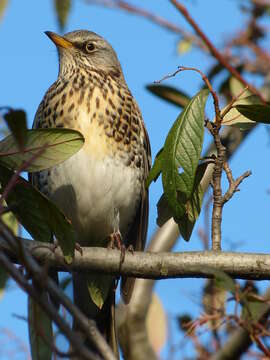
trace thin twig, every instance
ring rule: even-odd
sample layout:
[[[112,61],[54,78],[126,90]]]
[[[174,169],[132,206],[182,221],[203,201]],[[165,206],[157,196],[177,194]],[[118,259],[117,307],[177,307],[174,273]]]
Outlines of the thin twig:
[[[265,100],[261,93],[252,85],[248,83],[236,69],[229,64],[227,60],[218,50],[212,43],[191,16],[184,5],[180,4],[177,0],[170,0],[171,3],[178,9],[188,22],[193,28],[199,37],[201,38],[208,48],[210,52],[222,66],[223,66],[244,85],[244,86],[249,88],[251,92],[258,96],[264,104]]]
[[[221,119],[220,115],[219,102],[218,97],[211,84],[207,76],[200,70],[196,68],[192,67],[178,66],[178,69],[174,72],[170,74],[168,74],[161,79],[153,82],[156,83],[160,83],[165,80],[171,78],[175,76],[180,72],[185,71],[194,71],[200,74],[202,78],[209,90],[213,98],[214,103],[214,107],[217,121],[218,124],[221,124]]]

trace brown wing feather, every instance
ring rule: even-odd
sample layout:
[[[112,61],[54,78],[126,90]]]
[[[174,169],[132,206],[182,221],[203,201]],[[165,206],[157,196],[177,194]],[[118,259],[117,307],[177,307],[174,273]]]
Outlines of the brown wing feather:
[[[145,184],[143,184],[141,201],[136,214],[135,218],[131,227],[125,239],[125,244],[128,248],[131,244],[135,251],[143,251],[145,246],[148,226],[149,204],[148,190],[146,189]],[[122,277],[121,282],[121,294],[124,301],[127,305],[129,302],[131,297],[135,282],[135,278]],[[144,181],[147,177],[151,166],[151,153],[150,144],[147,132],[143,124],[145,154],[144,158],[145,176]]]

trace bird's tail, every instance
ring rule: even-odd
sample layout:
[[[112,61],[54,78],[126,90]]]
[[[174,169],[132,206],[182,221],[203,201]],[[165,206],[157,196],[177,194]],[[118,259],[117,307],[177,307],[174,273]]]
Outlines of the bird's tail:
[[[89,319],[94,319],[99,330],[111,348],[117,359],[119,358],[118,345],[116,336],[115,325],[115,294],[114,281],[111,280],[112,278],[108,276],[108,283],[111,283],[105,302],[100,310],[95,303],[91,299],[88,288],[89,279],[89,275],[85,274],[73,273],[73,286],[74,302]],[[94,352],[98,352],[93,343],[86,342],[87,346]],[[78,325],[74,321],[73,328],[74,330],[80,332]],[[105,278],[107,276],[101,275],[100,276]]]

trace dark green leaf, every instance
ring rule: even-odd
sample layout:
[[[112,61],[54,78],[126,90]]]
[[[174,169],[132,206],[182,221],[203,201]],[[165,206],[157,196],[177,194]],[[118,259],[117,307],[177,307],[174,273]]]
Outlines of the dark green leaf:
[[[28,296],[28,328],[30,341],[31,353],[33,360],[51,360],[52,352],[50,344],[54,343],[52,324],[52,322],[43,310]],[[44,292],[41,296],[48,296]]]
[[[162,155],[163,147],[157,154],[153,165],[150,171],[146,180],[146,187],[148,188],[150,185],[152,181],[156,181],[160,174],[162,169],[162,159],[163,161]]]
[[[84,139],[81,133],[77,131],[69,129],[37,129],[33,130],[28,130],[26,133],[25,147],[23,152],[20,151],[12,135],[11,135],[0,141],[0,162],[5,166],[12,169],[18,169],[23,163],[28,161],[36,155],[39,155],[23,170],[31,172],[40,171],[58,164],[67,159],[81,149],[84,143]]]
[[[190,199],[188,199],[186,205],[185,203],[186,212],[182,218],[181,218],[177,221],[179,228],[180,233],[184,239],[184,240],[189,241],[195,224],[198,217],[200,213],[202,204],[203,196],[203,191],[200,185],[198,187],[192,195]]]
[[[8,195],[7,202],[8,206],[12,206],[14,214],[20,222],[36,241],[50,242],[52,238],[52,235],[55,235],[68,263],[72,261],[74,255],[75,239],[75,232],[70,222],[54,203],[53,203],[45,196],[31,185],[31,184],[21,177],[19,177],[13,189]],[[0,165],[0,182],[4,188],[7,185],[13,173],[12,171]]]
[[[196,221],[200,214],[203,198],[204,193],[200,183],[203,177],[207,167],[209,163],[204,163],[200,164],[197,168],[194,183],[194,188],[191,196],[185,204],[186,211],[183,217],[177,221],[180,233],[184,239],[184,240],[189,241]],[[179,201],[181,201],[181,192],[180,194]]]
[[[157,210],[158,216],[156,221],[158,226],[163,226],[169,219],[173,217],[173,213],[164,194],[164,192],[157,203]]]
[[[155,95],[179,107],[185,107],[188,103],[190,101],[190,97],[188,95],[181,91],[173,87],[169,86],[156,84],[156,85],[151,84],[146,86],[147,90],[148,90]]]
[[[54,0],[55,5],[55,9],[57,14],[58,21],[60,29],[63,30],[65,26],[68,16],[70,12],[71,6],[71,0]]]
[[[170,131],[166,139],[163,151],[162,178],[164,192],[170,207],[173,212],[176,222],[183,217],[186,211],[185,205],[186,201],[190,198],[194,190],[194,186],[197,168],[200,157],[202,147],[204,131],[204,108],[209,92],[205,88],[195,95],[179,116]],[[180,196],[184,203],[179,202],[179,196]],[[183,172],[179,174],[180,167]]]
[[[243,115],[249,119],[253,121],[261,123],[270,124],[270,106],[268,105],[259,104],[255,105],[236,105],[235,108]]]
[[[12,135],[17,143],[19,149],[21,152],[24,148],[26,138],[27,128],[26,113],[22,110],[14,110],[10,109],[4,116],[4,118]]]

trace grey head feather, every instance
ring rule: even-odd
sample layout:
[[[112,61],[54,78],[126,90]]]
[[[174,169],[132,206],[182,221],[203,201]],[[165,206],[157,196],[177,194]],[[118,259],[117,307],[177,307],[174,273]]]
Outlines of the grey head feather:
[[[63,37],[71,42],[74,46],[66,49],[58,46],[59,58],[59,75],[64,76],[69,73],[71,68],[82,68],[86,71],[93,71],[102,72],[106,74],[110,74],[120,80],[118,81],[124,81],[124,78],[120,64],[116,53],[112,47],[104,38],[93,32],[85,30],[77,30],[65,34]],[[90,43],[95,48],[91,51],[87,51],[87,47]]]

